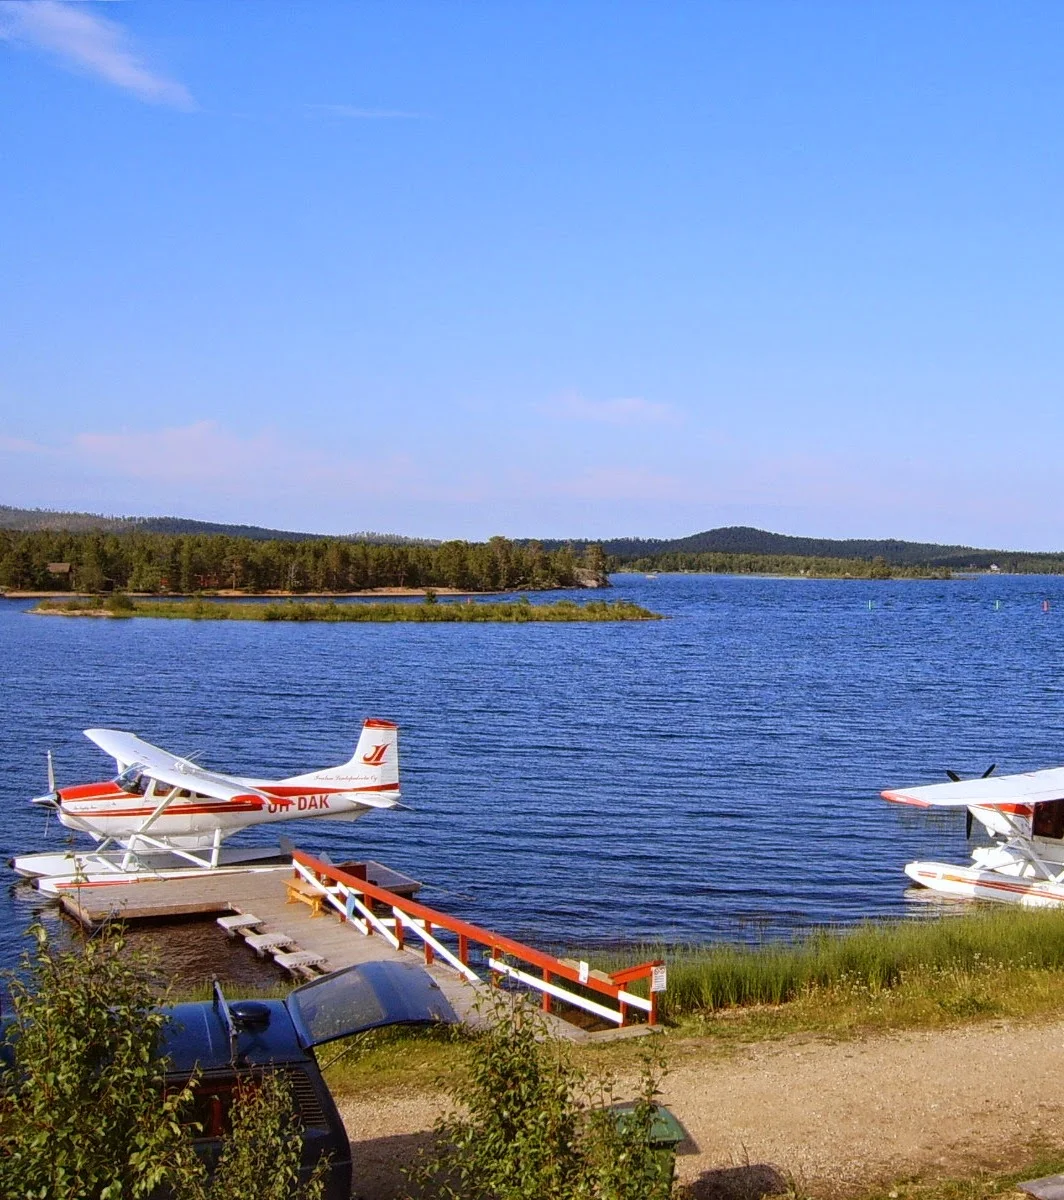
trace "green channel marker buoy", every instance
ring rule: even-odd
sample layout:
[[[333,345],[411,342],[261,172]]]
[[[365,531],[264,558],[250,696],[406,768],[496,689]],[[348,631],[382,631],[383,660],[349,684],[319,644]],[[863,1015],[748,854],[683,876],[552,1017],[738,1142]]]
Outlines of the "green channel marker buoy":
[[[1001,606],[1001,604],[1000,600],[995,600],[994,606],[995,610],[1000,610]]]
[[[867,605],[869,611],[873,610],[874,606],[874,600],[868,600]]]

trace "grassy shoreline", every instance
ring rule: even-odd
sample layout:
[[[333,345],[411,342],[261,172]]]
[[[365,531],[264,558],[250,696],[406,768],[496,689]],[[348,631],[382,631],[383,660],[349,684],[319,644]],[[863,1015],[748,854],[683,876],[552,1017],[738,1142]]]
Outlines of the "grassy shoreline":
[[[871,923],[844,930],[815,930],[787,942],[749,946],[725,944],[681,947],[643,946],[596,958],[595,965],[607,969],[635,956],[666,958],[669,986],[659,1002],[663,1020],[678,1027],[749,1039],[800,1031],[843,1034],[872,1029],[927,1027],[968,1019],[1064,1013],[1064,910],[987,906],[956,916]]]
[[[870,923],[847,929],[817,929],[790,941],[750,946],[719,943],[701,946],[628,945],[607,953],[567,948],[599,969],[609,970],[659,956],[667,962],[668,988],[659,998],[660,1017],[676,1039],[710,1040],[720,1048],[800,1034],[846,1038],[891,1030],[936,1028],[989,1020],[1064,1017],[1064,909],[1026,910],[1009,906],[986,907],[951,916]],[[596,1047],[595,1054],[628,1056],[623,1042],[612,1048]],[[396,1045],[406,1047],[408,1038],[396,1034]],[[645,984],[635,983],[630,990],[645,994]],[[424,1052],[419,1037],[409,1043]]]
[[[582,603],[567,598],[535,606],[527,600],[439,604],[432,595],[422,603],[362,603],[346,604],[288,601],[259,604],[198,599],[175,601],[139,601],[119,593],[106,599],[60,601],[44,600],[30,611],[37,614],[80,617],[129,618],[312,622],[392,622],[493,623],[640,621],[664,619],[660,615],[626,600],[592,600]]]

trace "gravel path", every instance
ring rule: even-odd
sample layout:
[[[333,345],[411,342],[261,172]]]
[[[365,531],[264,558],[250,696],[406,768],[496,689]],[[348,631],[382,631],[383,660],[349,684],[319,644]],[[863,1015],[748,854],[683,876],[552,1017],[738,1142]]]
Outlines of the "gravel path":
[[[795,1039],[754,1045],[727,1059],[689,1042],[677,1044],[676,1064],[665,1081],[665,1100],[690,1134],[680,1149],[678,1172],[700,1198],[744,1199],[775,1171],[815,1196],[839,1195],[875,1183],[909,1175],[950,1175],[1021,1164],[1033,1143],[1048,1142],[1064,1146],[1064,1023],[1018,1026],[999,1022],[957,1029],[905,1033],[840,1042]],[[356,1193],[365,1200],[390,1200],[402,1194],[399,1169],[423,1144],[444,1099],[432,1091],[346,1100],[340,1106],[354,1142]]]

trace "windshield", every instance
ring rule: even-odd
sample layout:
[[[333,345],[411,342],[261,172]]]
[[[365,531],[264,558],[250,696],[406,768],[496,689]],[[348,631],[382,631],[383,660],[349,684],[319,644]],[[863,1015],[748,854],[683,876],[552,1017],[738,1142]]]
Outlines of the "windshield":
[[[114,781],[123,791],[133,795],[143,795],[147,788],[148,781],[143,774],[144,767],[140,764],[132,764],[119,774]]]
[[[455,1022],[457,1018],[438,986],[422,968],[413,963],[375,961],[346,968],[294,989],[286,1002],[303,1044],[312,1046],[381,1025],[408,1023]]]

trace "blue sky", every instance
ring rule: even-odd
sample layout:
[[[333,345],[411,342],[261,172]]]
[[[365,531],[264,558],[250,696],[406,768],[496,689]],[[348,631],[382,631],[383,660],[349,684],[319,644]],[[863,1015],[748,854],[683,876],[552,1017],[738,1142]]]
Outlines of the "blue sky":
[[[1064,438],[1064,341],[1061,337],[1064,9],[1060,4],[646,3],[110,3],[7,0],[0,20],[0,502],[123,513],[183,515],[336,532],[373,529],[428,536],[672,536],[729,523],[821,536],[893,536],[1022,548],[1064,548],[1058,461]]]

